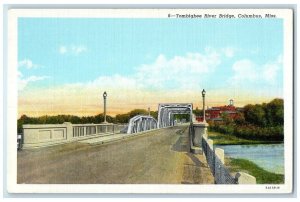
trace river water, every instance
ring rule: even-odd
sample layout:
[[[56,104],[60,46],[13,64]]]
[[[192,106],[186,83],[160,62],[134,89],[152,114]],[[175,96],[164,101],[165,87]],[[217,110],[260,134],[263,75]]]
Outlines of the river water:
[[[280,174],[284,174],[284,144],[258,144],[252,145],[254,144],[250,145],[217,145],[216,147],[224,149],[225,155],[226,156],[234,158],[242,158],[247,159],[253,162],[264,169],[268,171]]]

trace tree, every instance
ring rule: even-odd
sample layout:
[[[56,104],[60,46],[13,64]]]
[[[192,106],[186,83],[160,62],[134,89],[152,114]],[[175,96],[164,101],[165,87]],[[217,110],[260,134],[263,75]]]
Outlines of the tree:
[[[158,118],[158,111],[150,111],[150,115],[157,120]]]
[[[244,113],[238,112],[238,113],[235,119],[234,120],[235,124],[240,125],[244,125],[246,121],[245,120]]]
[[[174,114],[174,120],[180,120],[180,121],[184,119],[185,119],[187,123],[190,119],[190,114]]]
[[[266,104],[266,111],[268,123],[273,126],[283,125],[284,121],[284,106],[283,99],[275,99],[270,102],[271,103]]]
[[[104,115],[102,113],[95,116],[95,123],[102,123],[104,120]]]
[[[25,115],[23,115],[18,119],[17,124],[17,132],[20,133],[22,132],[22,128],[23,124],[27,124],[31,122],[29,121],[31,121],[29,117]]]
[[[148,111],[147,111],[143,109],[135,109],[129,112],[129,117],[131,118],[137,115],[148,115]]]
[[[202,110],[197,107],[195,108],[197,109],[193,110],[193,113],[197,116],[203,116],[203,110]]]
[[[244,112],[245,120],[250,123],[252,123],[259,126],[266,126],[267,122],[266,115],[265,111],[262,105],[257,104],[255,105],[246,105],[244,108]]]
[[[221,115],[221,117],[223,121],[226,125],[230,125],[229,124],[233,123],[233,119],[230,117],[228,113],[224,113],[224,111]]]
[[[130,118],[130,116],[127,112],[127,114],[120,114],[116,115],[116,122],[119,123],[128,123]]]

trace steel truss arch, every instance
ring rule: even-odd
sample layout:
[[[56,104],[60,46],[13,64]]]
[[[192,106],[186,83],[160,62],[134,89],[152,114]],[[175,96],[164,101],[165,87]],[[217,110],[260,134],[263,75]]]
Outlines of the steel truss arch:
[[[174,115],[177,114],[190,114],[190,120],[189,120],[191,123],[193,116],[193,105],[190,103],[165,103],[163,104],[159,104],[158,109],[158,128],[162,128],[172,126],[174,126]]]
[[[129,134],[141,132],[149,130],[156,129],[157,127],[157,120],[152,117],[153,116],[138,115],[136,116],[135,116],[130,119],[127,131],[127,134]]]

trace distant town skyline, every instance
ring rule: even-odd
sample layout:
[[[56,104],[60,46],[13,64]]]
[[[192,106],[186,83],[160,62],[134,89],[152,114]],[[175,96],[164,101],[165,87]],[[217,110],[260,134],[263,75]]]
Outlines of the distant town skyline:
[[[25,114],[31,116],[66,114],[83,116],[90,115],[95,115],[103,112],[103,105],[102,92],[107,91],[108,116],[124,113],[137,108],[147,110],[149,106],[153,112],[157,109],[158,103],[176,102],[193,103],[195,107],[201,108],[201,91],[203,87],[207,92],[206,100],[207,106],[227,105],[232,98],[236,106],[242,106],[246,104],[268,102],[275,98],[283,98],[283,19],[203,19],[199,20],[177,19],[97,18],[19,18],[18,26],[18,116]]]

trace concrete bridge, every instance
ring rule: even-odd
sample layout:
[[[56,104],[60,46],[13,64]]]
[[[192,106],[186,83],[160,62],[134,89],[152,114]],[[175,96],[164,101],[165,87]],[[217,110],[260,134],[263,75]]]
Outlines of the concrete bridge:
[[[159,105],[157,122],[152,116],[139,115],[131,119],[128,125],[121,125],[104,123],[100,124],[73,124],[69,123],[42,125],[24,125],[24,150],[18,151],[18,183],[42,183],[51,184],[70,183],[101,184],[110,183],[121,184],[126,183],[159,184],[252,184],[256,182],[254,177],[242,172],[230,173],[225,164],[224,150],[214,147],[213,141],[208,138],[207,130],[208,124],[194,122],[192,118],[192,104],[186,103],[168,103]],[[189,114],[190,119],[188,123],[175,126],[174,114]]]

